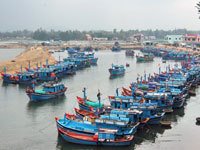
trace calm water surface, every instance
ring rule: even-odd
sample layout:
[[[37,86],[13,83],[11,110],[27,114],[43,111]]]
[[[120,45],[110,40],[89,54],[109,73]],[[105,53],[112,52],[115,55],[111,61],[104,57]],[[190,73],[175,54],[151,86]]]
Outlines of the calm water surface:
[[[15,149],[19,150],[26,149],[52,149],[73,150],[71,149],[80,150],[92,150],[111,149],[113,148],[102,147],[84,146],[65,142],[58,136],[54,116],[62,117],[65,112],[74,112],[73,108],[78,106],[76,100],[76,96],[83,96],[81,91],[83,87],[87,87],[88,97],[92,99],[96,99],[96,95],[99,88],[101,92],[103,101],[107,103],[106,99],[108,95],[114,95],[115,89],[124,86],[128,86],[130,82],[135,81],[138,74],[143,75],[144,72],[149,73],[158,72],[158,64],[160,64],[163,69],[169,64],[173,65],[175,62],[168,62],[165,64],[162,63],[160,58],[155,58],[155,61],[151,63],[145,63],[137,64],[135,58],[125,56],[124,51],[117,53],[113,53],[110,51],[103,51],[96,54],[99,58],[98,65],[93,67],[78,71],[76,75],[68,77],[62,80],[68,87],[66,94],[66,97],[60,99],[44,102],[30,103],[29,100],[24,91],[24,87],[16,85],[5,85],[1,83],[0,90],[0,117],[1,121],[0,126],[0,149]],[[137,133],[135,139],[135,144],[128,147],[124,147],[123,149],[132,150],[134,149],[139,150],[148,150],[155,149],[153,150],[168,149],[199,149],[200,145],[199,138],[200,140],[200,126],[195,125],[195,119],[200,113],[200,90],[197,88],[197,96],[189,98],[184,108],[176,110],[173,114],[165,116],[172,121],[172,129],[166,129],[159,126],[151,126]],[[126,62],[130,63],[130,67],[126,69],[126,74],[121,77],[113,79],[109,79],[109,74],[108,69],[112,63],[119,64],[125,64]],[[66,53],[55,53],[56,57],[65,57]]]
[[[15,58],[15,56],[19,55],[20,53],[24,51],[24,49],[1,49],[0,47],[0,62],[8,60]]]

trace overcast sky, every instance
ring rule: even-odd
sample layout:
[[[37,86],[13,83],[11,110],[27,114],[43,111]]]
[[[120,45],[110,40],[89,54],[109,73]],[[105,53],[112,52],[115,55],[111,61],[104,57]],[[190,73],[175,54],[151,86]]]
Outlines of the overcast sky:
[[[41,27],[44,29],[67,30],[71,29],[72,30],[76,29],[81,30],[103,30],[122,29],[126,30],[131,29],[168,29],[183,28],[195,30],[200,30],[200,21],[198,18],[197,10],[195,6],[198,0],[0,0],[0,31],[4,31],[21,30],[26,29],[33,30],[37,29]]]

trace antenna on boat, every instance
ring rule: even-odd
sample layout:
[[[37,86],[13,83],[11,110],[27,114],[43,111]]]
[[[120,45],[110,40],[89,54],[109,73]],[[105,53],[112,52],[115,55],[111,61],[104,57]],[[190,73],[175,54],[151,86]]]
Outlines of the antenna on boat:
[[[161,67],[159,65],[159,74],[161,74]]]
[[[87,99],[86,92],[86,88],[84,87],[82,91],[83,93],[83,97],[85,101]]]
[[[28,67],[30,71],[30,59],[28,62]]]
[[[4,72],[6,75],[6,67],[4,65]]]
[[[32,82],[32,89],[35,90],[35,82]]]
[[[144,79],[146,82],[146,71],[144,71]]]
[[[139,83],[139,76],[141,75],[137,74],[137,79],[136,77],[137,83]]]
[[[97,96],[99,103],[99,110],[100,108],[101,95],[100,90],[98,88],[98,92]]]
[[[37,71],[38,69],[38,63],[37,61],[36,65]]]
[[[140,78],[140,82],[142,83],[142,75]]]
[[[149,73],[148,80],[149,82],[151,78],[151,74]]]
[[[119,88],[116,88],[116,96],[119,96]]]
[[[48,59],[46,59],[46,65],[48,68]]]
[[[131,90],[132,93],[131,93],[134,98],[135,95],[135,90],[134,83],[132,83]]]
[[[20,67],[22,73],[22,64]]]

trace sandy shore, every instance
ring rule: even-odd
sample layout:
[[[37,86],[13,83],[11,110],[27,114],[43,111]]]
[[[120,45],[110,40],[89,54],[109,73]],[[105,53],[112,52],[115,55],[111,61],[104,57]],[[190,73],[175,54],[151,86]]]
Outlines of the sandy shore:
[[[193,55],[200,55],[200,52],[199,51],[195,51],[191,49],[193,48],[179,47],[170,46],[162,45],[159,44],[155,46],[158,48],[162,48],[171,49],[179,51],[183,51],[188,52]]]
[[[1,62],[0,65],[0,72],[3,72],[5,66],[7,70],[7,73],[14,73],[21,70],[21,64],[24,71],[25,69],[23,68],[28,67],[29,62],[30,60],[30,66],[32,67],[36,67],[37,62],[39,65],[41,61],[42,64],[46,64],[46,59],[48,59],[48,63],[51,64],[55,63],[56,61],[54,57],[49,53],[47,47],[40,47],[34,48],[36,47],[33,47],[29,48],[17,56],[13,59],[8,61]]]

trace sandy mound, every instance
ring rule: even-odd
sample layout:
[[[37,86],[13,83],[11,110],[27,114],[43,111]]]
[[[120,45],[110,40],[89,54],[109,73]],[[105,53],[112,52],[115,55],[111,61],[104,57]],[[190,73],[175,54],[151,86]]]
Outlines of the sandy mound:
[[[30,60],[30,66],[32,67],[36,67],[37,62],[39,65],[41,61],[42,64],[46,64],[46,59],[48,59],[49,64],[52,64],[56,62],[55,58],[50,54],[48,53],[48,49],[39,47],[36,48],[32,47],[23,52],[14,59],[9,61],[5,61],[1,63],[0,64],[0,72],[3,72],[5,66],[7,70],[7,73],[15,73],[16,71],[20,71],[21,66],[22,64],[23,71],[26,66],[27,68]]]

